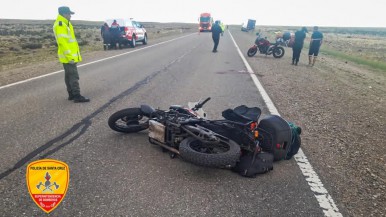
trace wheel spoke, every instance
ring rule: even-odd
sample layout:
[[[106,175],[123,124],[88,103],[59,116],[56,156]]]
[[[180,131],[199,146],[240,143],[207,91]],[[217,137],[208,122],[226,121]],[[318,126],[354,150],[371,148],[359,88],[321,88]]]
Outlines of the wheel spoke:
[[[148,118],[142,115],[138,115],[134,116],[126,116],[119,119],[118,119],[115,123],[117,127],[122,129],[129,128],[133,127],[142,126],[146,124],[148,120]]]
[[[220,143],[214,145],[210,143],[204,143],[198,140],[196,141],[191,143],[190,145],[192,149],[198,152],[202,153],[213,154],[217,154],[226,152],[229,150],[229,146],[227,143],[220,141]]]

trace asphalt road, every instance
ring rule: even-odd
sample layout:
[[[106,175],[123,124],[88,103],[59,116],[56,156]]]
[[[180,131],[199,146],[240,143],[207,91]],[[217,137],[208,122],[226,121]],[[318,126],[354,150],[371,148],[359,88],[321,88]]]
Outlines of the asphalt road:
[[[70,184],[65,198],[58,208],[53,211],[49,216],[324,216],[323,210],[297,164],[295,160],[276,162],[272,172],[253,178],[245,178],[228,170],[203,168],[188,163],[178,158],[172,159],[158,147],[148,143],[146,132],[129,135],[121,134],[110,130],[107,124],[108,117],[116,111],[128,107],[134,107],[144,104],[167,109],[169,105],[176,104],[186,105],[188,101],[196,101],[201,98],[213,97],[204,107],[210,118],[220,118],[222,111],[242,104],[261,107],[265,116],[269,112],[234,44],[228,31],[220,40],[219,53],[211,53],[213,44],[210,33],[192,34],[160,44],[139,45],[134,49],[126,49],[127,54],[79,67],[82,94],[91,98],[91,103],[77,104],[68,101],[62,72],[49,76],[6,88],[0,90],[0,151],[0,216],[45,216],[44,212],[38,208],[31,199],[26,186],[25,174],[28,163],[41,158],[50,158],[66,162],[70,168]],[[234,35],[235,39],[243,40]]]

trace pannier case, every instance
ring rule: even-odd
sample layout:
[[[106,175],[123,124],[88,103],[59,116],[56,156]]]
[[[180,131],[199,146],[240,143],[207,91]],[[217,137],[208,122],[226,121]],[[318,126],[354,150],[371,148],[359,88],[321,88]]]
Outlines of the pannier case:
[[[259,133],[262,137],[262,141],[259,146],[266,152],[274,154],[274,160],[276,161],[285,159],[291,143],[292,132],[288,122],[279,116],[275,115],[270,115],[262,119],[261,119],[258,125]]]

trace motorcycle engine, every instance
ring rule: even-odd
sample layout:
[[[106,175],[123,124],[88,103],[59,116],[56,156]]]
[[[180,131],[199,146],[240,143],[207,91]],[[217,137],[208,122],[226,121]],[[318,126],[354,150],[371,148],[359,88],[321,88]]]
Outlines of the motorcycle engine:
[[[163,124],[153,120],[150,120],[149,123],[149,132],[148,136],[153,139],[160,142],[165,143],[165,126]]]

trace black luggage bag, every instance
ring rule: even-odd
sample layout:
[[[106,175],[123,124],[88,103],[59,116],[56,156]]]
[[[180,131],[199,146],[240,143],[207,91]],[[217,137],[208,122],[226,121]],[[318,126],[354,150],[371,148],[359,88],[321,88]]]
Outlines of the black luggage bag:
[[[265,153],[261,152],[263,153],[249,153],[245,155],[241,156],[241,157],[239,161],[234,168],[232,168],[233,171],[238,173],[243,176],[248,177],[254,177],[258,174],[261,174],[266,173],[273,169],[273,162],[274,158],[272,154],[270,153]]]
[[[258,125],[259,132],[262,137],[262,142],[259,144],[263,151],[273,154],[275,162],[276,161],[285,159],[291,145],[292,131],[287,121],[279,116],[275,115],[270,115],[262,119],[261,119]]]

